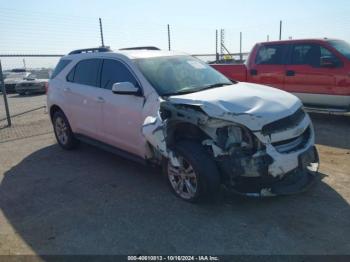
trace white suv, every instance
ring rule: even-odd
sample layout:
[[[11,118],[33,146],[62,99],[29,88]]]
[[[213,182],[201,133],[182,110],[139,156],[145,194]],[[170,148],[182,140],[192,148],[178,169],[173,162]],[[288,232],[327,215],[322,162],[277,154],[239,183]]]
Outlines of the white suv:
[[[206,64],[191,56],[176,52],[164,51],[151,47],[125,49],[114,53],[107,48],[100,48],[76,50],[61,59],[51,77],[48,90],[47,102],[57,141],[65,149],[75,148],[79,140],[93,144],[121,155],[142,162],[161,165],[173,192],[182,199],[189,201],[197,201],[206,196],[211,196],[223,185],[230,190],[242,194],[252,196],[268,196],[301,192],[310,186],[317,176],[318,164],[318,156],[314,144],[314,131],[309,116],[303,111],[301,101],[293,95],[270,87],[248,83],[241,83],[230,80]]]

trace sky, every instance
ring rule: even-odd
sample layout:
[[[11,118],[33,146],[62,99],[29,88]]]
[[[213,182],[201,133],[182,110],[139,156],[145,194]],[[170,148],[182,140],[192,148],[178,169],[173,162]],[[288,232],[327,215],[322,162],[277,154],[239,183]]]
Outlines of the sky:
[[[323,0],[297,0],[293,1],[261,0],[158,0],[137,1],[102,0],[97,1],[89,0],[54,1],[42,0],[0,0],[0,54],[16,53],[45,54],[65,54],[74,49],[99,46],[101,42],[100,38],[98,18],[102,18],[105,44],[114,49],[133,46],[153,45],[164,49],[168,48],[167,23],[171,27],[171,45],[172,49],[194,54],[203,53],[215,53],[215,29],[225,29],[225,45],[229,51],[234,53],[239,51],[239,32],[243,35],[242,50],[248,52],[256,42],[266,41],[267,37],[271,40],[277,40],[279,35],[279,21],[283,20],[282,33],[282,39],[312,38],[319,37],[339,38],[350,42],[350,1],[342,0],[327,1]],[[26,58],[26,67],[41,67],[54,66],[58,59],[54,58]],[[0,58],[4,69],[23,66],[22,58]]]

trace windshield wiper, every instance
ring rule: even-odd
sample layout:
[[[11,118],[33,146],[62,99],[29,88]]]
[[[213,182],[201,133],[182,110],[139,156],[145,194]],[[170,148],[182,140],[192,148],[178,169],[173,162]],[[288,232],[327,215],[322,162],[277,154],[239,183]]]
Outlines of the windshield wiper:
[[[223,87],[221,86],[231,85],[231,83],[223,82],[225,83],[217,83],[213,84],[198,88],[194,89],[188,89],[180,91],[173,93],[169,93],[163,94],[163,96],[167,96],[180,95],[192,93],[198,92],[209,89],[214,88]]]
[[[161,96],[171,96],[180,95],[192,93],[199,91],[198,89],[192,89],[190,90],[184,90],[180,91],[182,90],[172,93],[166,93]]]
[[[206,89],[216,88],[228,85],[232,85],[232,83],[229,83],[225,82],[223,83],[217,83],[205,86],[197,91],[207,90]]]
[[[198,92],[209,89],[216,88],[229,85],[231,85],[234,83],[223,82],[221,83],[217,83],[204,86],[193,89],[188,89],[180,90],[176,92],[172,93],[167,93],[163,94],[163,96],[167,96],[180,95],[192,93]]]

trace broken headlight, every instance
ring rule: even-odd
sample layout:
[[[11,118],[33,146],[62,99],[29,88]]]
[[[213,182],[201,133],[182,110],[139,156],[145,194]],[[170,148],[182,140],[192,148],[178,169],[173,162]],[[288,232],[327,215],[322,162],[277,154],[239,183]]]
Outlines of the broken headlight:
[[[216,131],[217,139],[217,143],[221,148],[225,150],[229,150],[232,148],[238,148],[250,150],[253,150],[257,148],[257,140],[250,130],[244,127],[232,125],[231,126],[227,126],[220,128],[219,127]]]

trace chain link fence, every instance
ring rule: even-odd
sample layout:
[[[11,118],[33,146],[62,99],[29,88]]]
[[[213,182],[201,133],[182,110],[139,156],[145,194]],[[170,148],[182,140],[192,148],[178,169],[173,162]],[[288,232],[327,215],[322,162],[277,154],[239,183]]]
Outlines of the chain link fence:
[[[208,63],[243,63],[246,59],[249,51],[256,42],[293,38],[325,37],[330,32],[336,37],[343,38],[350,33],[350,29],[346,25],[350,20],[347,16],[335,19],[332,24],[321,29],[315,21],[305,21],[301,24],[303,17],[293,20],[283,21],[283,31],[279,19],[273,24],[261,21],[252,26],[236,22],[226,28],[197,24],[158,24],[156,20],[140,22],[131,26],[127,23],[114,18],[102,18],[101,25],[98,17],[84,16],[77,15],[51,14],[42,21],[43,12],[28,12],[4,8],[0,7],[0,33],[3,37],[0,42],[0,57],[6,85],[12,85],[13,89],[17,83],[7,80],[13,70],[18,69],[26,69],[27,73],[41,69],[53,69],[61,56],[75,49],[94,47],[104,44],[115,50],[126,47],[145,46],[155,46],[165,50],[177,50],[186,52]],[[11,116],[16,116],[46,106],[45,95],[22,96],[15,93],[9,93],[7,99]],[[0,126],[6,119],[5,100],[0,98]],[[305,26],[311,29],[312,35],[304,33]],[[214,19],[212,24],[216,24]]]

